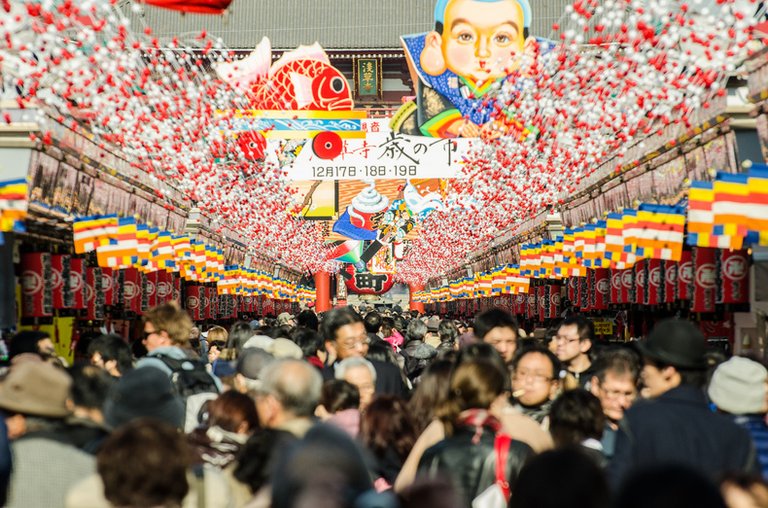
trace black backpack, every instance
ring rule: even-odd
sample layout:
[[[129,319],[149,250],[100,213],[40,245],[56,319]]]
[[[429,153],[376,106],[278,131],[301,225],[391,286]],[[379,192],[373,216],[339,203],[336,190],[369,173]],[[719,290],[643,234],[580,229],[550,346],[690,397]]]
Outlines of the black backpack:
[[[162,361],[172,372],[170,379],[176,393],[185,402],[185,413],[184,432],[189,433],[203,422],[207,413],[207,406],[210,401],[218,397],[219,389],[212,375],[207,371],[206,367],[202,362],[192,359],[176,359],[163,354],[151,355]]]

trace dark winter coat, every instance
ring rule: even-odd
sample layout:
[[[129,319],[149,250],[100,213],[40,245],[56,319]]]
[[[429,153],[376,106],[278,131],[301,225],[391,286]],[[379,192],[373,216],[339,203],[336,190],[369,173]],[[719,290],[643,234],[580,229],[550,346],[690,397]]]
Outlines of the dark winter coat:
[[[760,474],[755,447],[748,432],[734,423],[728,416],[714,413],[709,409],[703,390],[689,385],[682,385],[670,390],[653,400],[639,402],[626,411],[617,434],[615,452],[608,470],[609,477],[613,486],[618,486],[628,473],[637,468],[673,463],[689,466],[715,479],[726,472],[747,472]]]
[[[496,455],[494,447],[495,435],[492,429],[486,427],[476,444],[472,442],[475,435],[474,427],[457,426],[453,435],[426,450],[419,464],[417,474],[432,477],[442,476],[450,478],[461,500],[460,506],[471,506],[472,500],[489,487],[495,483],[496,473]],[[513,486],[520,470],[526,461],[534,452],[529,446],[521,441],[513,440],[510,445],[506,469],[507,481]]]

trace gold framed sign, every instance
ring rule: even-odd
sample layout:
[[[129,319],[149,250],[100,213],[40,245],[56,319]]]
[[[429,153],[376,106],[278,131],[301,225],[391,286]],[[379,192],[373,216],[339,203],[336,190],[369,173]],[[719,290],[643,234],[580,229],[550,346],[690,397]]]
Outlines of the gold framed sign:
[[[382,100],[382,62],[381,58],[370,58],[356,57],[353,61],[353,66],[356,98],[361,100],[370,99]]]

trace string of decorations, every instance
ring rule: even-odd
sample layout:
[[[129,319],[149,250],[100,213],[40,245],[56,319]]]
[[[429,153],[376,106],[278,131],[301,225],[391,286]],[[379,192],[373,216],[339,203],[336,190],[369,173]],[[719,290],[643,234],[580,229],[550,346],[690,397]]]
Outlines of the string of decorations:
[[[628,150],[671,125],[692,128],[692,117],[725,93],[724,80],[751,51],[752,25],[762,11],[754,1],[724,0],[716,2],[663,0],[576,0],[553,28],[555,43],[546,53],[521,57],[520,65],[490,96],[500,130],[484,132],[466,161],[464,175],[448,185],[445,210],[430,214],[421,225],[421,232],[398,267],[397,279],[420,284],[466,263],[467,253],[483,249],[501,232],[548,207],[561,206],[606,160],[615,160],[618,168]],[[260,162],[253,143],[223,135],[231,126],[233,112],[248,108],[247,99],[207,69],[214,63],[232,62],[236,55],[204,31],[190,38],[178,37],[160,41],[147,26],[133,26],[122,2],[111,0],[5,0],[0,30],[3,87],[21,108],[42,106],[37,119],[43,130],[39,142],[51,144],[50,121],[56,121],[75,129],[86,128],[104,149],[117,147],[136,169],[149,175],[158,199],[167,200],[169,186],[216,221],[241,231],[252,249],[299,271],[335,268],[327,259],[322,224],[297,218],[300,207],[280,165]],[[128,9],[144,9],[133,2]]]

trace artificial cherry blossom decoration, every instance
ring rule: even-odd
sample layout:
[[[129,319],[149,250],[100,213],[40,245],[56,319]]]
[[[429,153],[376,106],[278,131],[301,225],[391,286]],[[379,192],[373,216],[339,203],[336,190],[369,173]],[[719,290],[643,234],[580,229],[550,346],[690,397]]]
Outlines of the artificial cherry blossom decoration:
[[[487,97],[506,135],[477,138],[465,163],[465,175],[447,184],[444,210],[433,212],[418,224],[420,233],[396,268],[401,281],[423,283],[461,266],[501,234],[522,227],[523,222],[550,207],[558,207],[578,191],[629,163],[644,146],[672,139],[711,116],[712,105],[725,99],[725,80],[750,53],[754,21],[761,17],[763,7],[749,0],[575,0],[552,30],[553,47],[532,59],[523,55],[520,67]],[[157,38],[142,22],[142,5],[111,0],[3,0],[0,21],[0,65],[5,99],[15,100],[19,107],[40,107],[41,142],[50,142],[53,123],[89,130],[101,148],[119,153],[130,163],[131,178],[149,179],[159,200],[179,200],[203,210],[219,231],[235,231],[253,248],[281,264],[300,270],[339,270],[339,264],[327,261],[322,223],[298,219],[296,198],[280,165],[264,159],[265,139],[259,134],[230,135],[236,130],[234,112],[249,108],[249,98],[209,70],[217,63],[232,62],[237,58],[220,40],[204,32],[188,37]],[[146,1],[176,9],[226,9],[230,1]]]

